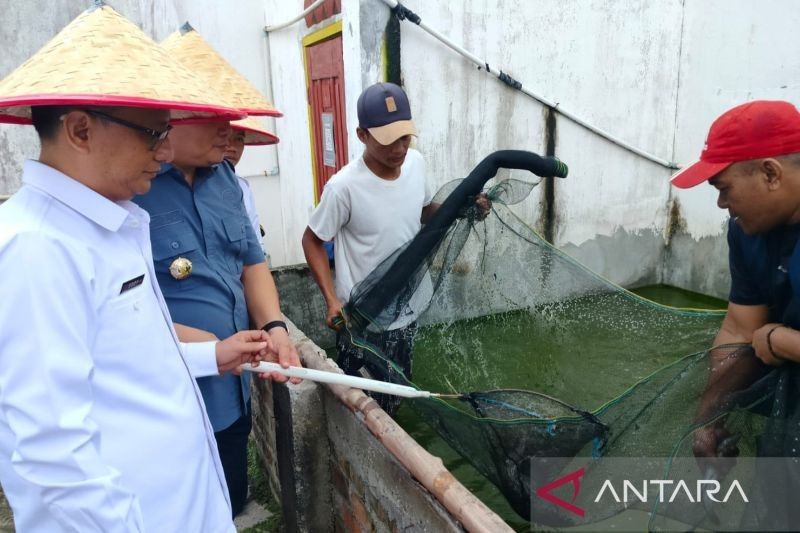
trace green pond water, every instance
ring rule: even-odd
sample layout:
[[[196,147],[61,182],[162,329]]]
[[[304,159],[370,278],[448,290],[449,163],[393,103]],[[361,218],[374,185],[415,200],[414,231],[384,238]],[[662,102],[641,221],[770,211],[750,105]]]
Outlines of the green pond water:
[[[727,301],[710,296],[667,285],[652,285],[632,290],[635,294],[664,305],[681,308],[716,309],[725,309],[727,306]]]
[[[456,392],[483,391],[495,388],[517,388],[545,393],[583,409],[592,410],[624,392],[634,383],[675,359],[675,345],[685,354],[706,349],[709,335],[718,327],[720,316],[694,317],[674,316],[663,309],[624,293],[598,295],[537,309],[537,317],[547,316],[549,320],[537,320],[528,312],[514,312],[462,321],[447,325],[422,328],[415,339],[414,381],[420,388],[434,392]],[[417,413],[406,400],[396,415],[397,422],[428,451],[442,459],[446,467],[471,491],[516,530],[530,530],[530,524],[514,512],[498,489],[449,446]],[[724,309],[726,301],[672,287],[657,285],[634,290],[637,295],[673,307],[703,309]],[[600,311],[612,306],[615,311],[604,317]],[[490,352],[503,354],[487,360],[483,355]],[[648,338],[638,338],[644,330],[651,332]],[[569,334],[557,330],[562,324]],[[440,357],[442,352],[450,353],[450,357]],[[624,354],[619,354],[619,346],[624,346]]]

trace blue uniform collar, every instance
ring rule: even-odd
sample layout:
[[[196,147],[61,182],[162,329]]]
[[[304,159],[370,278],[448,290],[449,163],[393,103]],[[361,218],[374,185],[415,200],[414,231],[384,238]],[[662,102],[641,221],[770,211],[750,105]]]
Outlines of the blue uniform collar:
[[[181,170],[169,163],[163,163],[159,172],[158,177],[167,175],[187,186],[188,185]],[[195,180],[198,182],[206,179],[214,174],[214,173],[221,164],[217,164],[207,167],[198,167],[196,171]]]

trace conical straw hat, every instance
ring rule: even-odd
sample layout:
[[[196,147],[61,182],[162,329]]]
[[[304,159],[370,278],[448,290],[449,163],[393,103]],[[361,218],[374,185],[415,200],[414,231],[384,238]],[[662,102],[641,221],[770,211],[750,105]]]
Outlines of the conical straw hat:
[[[269,145],[279,143],[278,137],[266,129],[261,120],[255,117],[248,117],[231,123],[231,128],[245,132],[244,145]]]
[[[0,122],[30,123],[30,107],[40,105],[124,106],[163,109],[171,110],[173,119],[219,117],[233,119],[243,118],[244,113],[225,104],[226,100],[207,88],[202,80],[183,67],[131,22],[98,0],[96,5],[77,17],[34,55],[0,82]]]
[[[185,67],[203,79],[217,94],[224,95],[231,105],[243,110],[249,115],[283,116],[280,112],[244,77],[209,45],[191,25],[187,22],[176,32],[166,38],[160,46]]]

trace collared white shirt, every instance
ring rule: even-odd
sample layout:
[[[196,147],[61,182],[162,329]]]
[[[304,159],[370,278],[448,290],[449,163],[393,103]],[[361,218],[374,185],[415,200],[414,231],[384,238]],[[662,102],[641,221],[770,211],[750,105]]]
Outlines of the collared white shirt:
[[[11,506],[18,531],[80,531],[233,532],[230,505],[214,438],[193,376],[216,373],[212,342],[193,346],[184,359],[153,271],[147,213],[130,202],[113,203],[78,182],[39,162],[26,161],[22,189],[0,207],[0,468],[0,481]]]

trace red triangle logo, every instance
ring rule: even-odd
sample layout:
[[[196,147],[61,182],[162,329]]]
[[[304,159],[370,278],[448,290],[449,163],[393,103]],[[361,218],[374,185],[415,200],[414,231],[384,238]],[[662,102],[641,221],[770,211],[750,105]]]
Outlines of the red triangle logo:
[[[572,472],[536,489],[536,495],[581,517],[585,517],[585,510],[573,504],[580,493],[580,479],[585,473],[585,467],[581,468]],[[552,494],[552,491],[567,483],[571,483],[573,487],[573,495],[571,501],[568,502]]]

